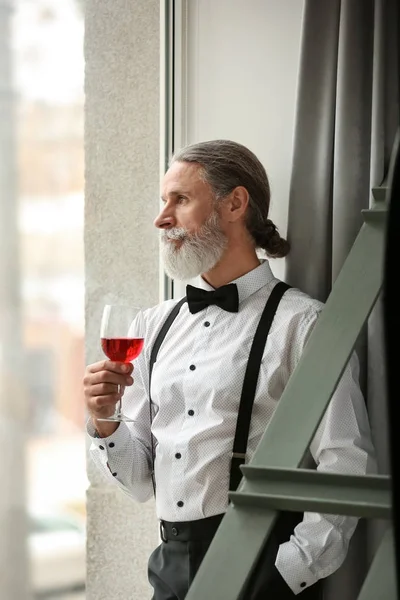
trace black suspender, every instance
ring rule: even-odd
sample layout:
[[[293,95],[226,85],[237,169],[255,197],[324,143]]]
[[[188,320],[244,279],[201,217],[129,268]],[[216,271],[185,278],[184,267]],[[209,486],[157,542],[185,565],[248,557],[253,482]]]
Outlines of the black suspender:
[[[150,358],[149,375],[150,384],[153,370],[154,364],[156,362],[159,350],[165,338],[167,333],[179,312],[181,307],[186,301],[186,297],[184,297],[176,304],[169,314],[160,331],[156,339],[152,349]]]
[[[230,490],[236,490],[241,478],[240,465],[244,463],[245,459],[253,405],[261,362],[268,334],[281,298],[290,286],[283,282],[279,282],[274,287],[267,301],[259,322],[254,338],[250,352],[243,384],[233,447],[230,475]],[[153,369],[161,346],[170,328],[186,299],[186,296],[176,304],[169,314],[156,339],[151,352],[149,370],[149,397],[151,392],[151,381]],[[154,462],[155,458],[153,437],[151,433],[152,455],[152,472],[153,488],[155,493]],[[150,413],[150,429],[152,422],[152,402],[150,397],[149,407]]]
[[[290,286],[283,282],[279,282],[274,287],[266,303],[257,328],[250,351],[243,384],[237,421],[231,463],[229,490],[236,491],[242,477],[240,466],[245,462],[249,432],[250,428],[252,411],[261,363],[268,335],[281,298]]]
[[[155,453],[154,441],[151,429],[153,417],[152,409],[151,390],[151,383],[153,368],[157,358],[159,350],[171,326],[179,312],[181,307],[186,301],[186,297],[184,297],[176,304],[169,314],[158,335],[153,346],[150,357],[149,372],[149,408],[150,426],[151,448],[151,456],[152,460],[151,471],[154,495],[156,490],[154,469]]]

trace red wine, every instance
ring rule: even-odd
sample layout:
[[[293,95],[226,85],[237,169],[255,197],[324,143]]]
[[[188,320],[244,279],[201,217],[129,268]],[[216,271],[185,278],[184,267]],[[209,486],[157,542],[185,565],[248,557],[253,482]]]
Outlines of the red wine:
[[[138,356],[142,350],[144,343],[144,338],[101,338],[101,345],[104,353],[110,360],[118,362],[130,362]]]

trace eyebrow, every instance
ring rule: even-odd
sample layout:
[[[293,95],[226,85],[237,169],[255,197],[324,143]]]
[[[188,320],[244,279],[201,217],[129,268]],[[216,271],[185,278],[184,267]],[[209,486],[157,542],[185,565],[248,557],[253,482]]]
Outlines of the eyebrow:
[[[189,191],[181,190],[174,190],[169,192],[169,195],[175,196],[182,195],[186,195],[186,196],[190,195],[190,193]],[[165,196],[161,196],[161,200],[166,201]]]

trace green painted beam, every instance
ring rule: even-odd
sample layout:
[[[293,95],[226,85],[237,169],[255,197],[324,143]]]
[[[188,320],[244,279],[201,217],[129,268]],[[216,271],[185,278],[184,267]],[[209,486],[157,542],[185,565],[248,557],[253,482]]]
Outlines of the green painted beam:
[[[357,339],[375,303],[381,289],[384,245],[384,218],[367,218],[340,273],[297,367],[289,380],[271,421],[259,444],[251,462],[252,466],[274,466],[280,468],[296,468],[301,465],[310,443],[351,354]],[[203,600],[208,597],[217,600],[237,600],[277,517],[277,512],[272,510],[230,505],[228,510],[195,578],[187,596],[187,600]],[[248,490],[249,483],[245,478],[237,491],[245,494]]]
[[[212,552],[207,553],[193,582],[186,597],[186,600],[203,600],[207,598],[214,600],[237,600],[248,579],[249,575],[262,547],[276,520],[277,513],[269,510],[253,508],[250,512],[248,508],[229,506],[224,518],[212,543],[214,547]]]
[[[310,442],[322,418],[330,399],[345,368],[360,333],[375,303],[381,289],[383,280],[384,224],[383,220],[377,219],[363,225],[338,277],[299,362],[284,391],[271,420],[258,446],[251,464],[255,466],[263,465],[287,468],[295,468],[300,466],[308,450]]]
[[[386,198],[387,190],[387,177],[382,183],[380,186],[377,186],[372,189],[372,193],[373,197],[376,202],[385,202]]]
[[[396,582],[395,559],[395,549],[392,529],[389,527],[384,536],[370,568],[357,600],[395,600],[399,598],[400,589],[398,579]]]
[[[391,493],[391,481],[389,477],[384,475],[372,476],[360,476],[332,473],[322,473],[314,470],[302,469],[278,469],[271,467],[263,467],[243,466],[242,470],[246,479],[246,492],[232,492],[228,495],[235,506],[264,507],[275,510],[304,511],[349,515],[367,518],[377,518],[390,519],[392,502]]]
[[[366,223],[377,222],[382,224],[386,222],[387,212],[387,206],[383,203],[377,203],[372,204],[374,205],[369,209],[362,210],[362,215]]]

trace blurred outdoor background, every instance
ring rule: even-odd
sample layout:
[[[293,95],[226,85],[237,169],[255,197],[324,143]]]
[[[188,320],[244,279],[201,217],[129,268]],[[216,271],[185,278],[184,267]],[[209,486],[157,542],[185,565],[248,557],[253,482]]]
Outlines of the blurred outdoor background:
[[[14,468],[13,477],[20,482],[8,499],[12,508],[23,500],[27,510],[27,570],[33,598],[59,598],[81,600],[84,596],[85,572],[85,497],[87,486],[85,458],[84,410],[81,383],[84,366],[84,271],[83,234],[84,189],[83,108],[84,104],[83,11],[79,0],[0,0],[1,122],[0,231],[1,235],[0,278],[1,296],[0,363],[1,391],[0,433],[10,431],[6,421],[10,414],[11,393],[5,382],[10,376],[9,361],[15,356],[23,376],[18,379],[18,397],[22,398],[24,431],[19,443],[13,437],[13,461],[20,454],[20,467]],[[8,559],[2,552],[0,559],[3,563]],[[4,597],[0,591],[1,600],[17,600]]]

